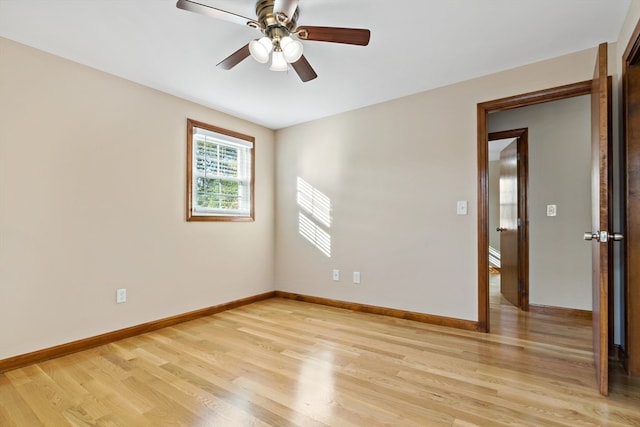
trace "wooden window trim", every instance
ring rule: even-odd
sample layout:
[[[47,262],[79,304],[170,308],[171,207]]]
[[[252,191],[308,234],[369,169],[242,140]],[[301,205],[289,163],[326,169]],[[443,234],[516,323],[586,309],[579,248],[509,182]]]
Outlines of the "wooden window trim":
[[[188,118],[187,123],[186,190],[186,220],[190,222],[255,222],[255,138],[251,136],[212,125]],[[251,150],[251,161],[250,170],[251,174],[250,187],[250,210],[249,215],[193,215],[193,132],[194,128],[199,128],[224,135],[250,142],[254,146]]]

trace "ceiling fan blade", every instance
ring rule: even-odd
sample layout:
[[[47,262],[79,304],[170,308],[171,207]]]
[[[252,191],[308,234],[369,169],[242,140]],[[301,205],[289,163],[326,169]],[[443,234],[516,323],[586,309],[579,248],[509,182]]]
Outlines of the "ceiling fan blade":
[[[276,15],[280,13],[284,14],[287,18],[287,22],[292,18],[298,6],[298,0],[275,0],[273,11],[273,14]]]
[[[312,67],[303,55],[299,60],[291,64],[291,65],[298,75],[303,82],[306,82],[314,79],[318,76]]]
[[[185,10],[201,14],[218,19],[224,20],[246,26],[249,23],[255,20],[216,8],[189,0],[178,0],[176,7]]]
[[[249,43],[236,51],[216,65],[219,67],[226,70],[230,70],[249,56],[250,56]]]
[[[311,26],[301,26],[296,29],[298,37],[304,40],[308,40],[328,42],[348,44],[364,46],[368,45],[370,38],[370,30],[365,29],[329,27]]]

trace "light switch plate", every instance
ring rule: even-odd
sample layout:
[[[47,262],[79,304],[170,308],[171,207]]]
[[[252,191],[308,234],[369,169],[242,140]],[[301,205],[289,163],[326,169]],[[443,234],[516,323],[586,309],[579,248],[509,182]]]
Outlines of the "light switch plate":
[[[464,201],[458,201],[457,204],[457,215],[467,215],[468,209],[467,201],[466,200]]]
[[[550,217],[555,217],[557,214],[557,205],[547,205],[547,216]]]

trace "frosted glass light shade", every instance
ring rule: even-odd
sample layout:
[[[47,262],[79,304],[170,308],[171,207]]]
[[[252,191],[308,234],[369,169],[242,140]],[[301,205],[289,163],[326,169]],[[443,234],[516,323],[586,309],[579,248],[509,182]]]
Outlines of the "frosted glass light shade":
[[[269,69],[272,71],[287,71],[288,69],[288,65],[284,57],[284,56],[283,52],[279,50],[275,50],[272,55],[272,63]]]
[[[269,54],[273,48],[273,44],[269,38],[265,36],[257,40],[254,40],[249,43],[249,48],[251,55],[257,62],[262,63],[267,63],[269,59]]]
[[[299,60],[302,55],[303,51],[303,46],[301,42],[294,39],[286,35],[280,42],[280,46],[282,50],[284,55],[284,59],[289,63],[293,63]]]

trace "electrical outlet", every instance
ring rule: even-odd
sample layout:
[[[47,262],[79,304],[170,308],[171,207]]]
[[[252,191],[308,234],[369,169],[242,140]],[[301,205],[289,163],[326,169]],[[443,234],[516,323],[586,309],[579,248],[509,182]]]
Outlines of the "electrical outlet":
[[[557,205],[547,205],[547,216],[550,217],[555,217],[557,214]]]
[[[355,284],[359,284],[360,282],[360,272],[354,272],[353,275],[353,283]]]
[[[340,273],[338,269],[334,269],[333,271],[332,278],[333,276],[333,281],[339,281],[340,277]]]
[[[126,288],[116,289],[116,303],[120,304],[121,303],[125,303],[127,298]]]

